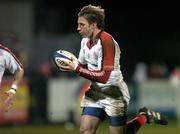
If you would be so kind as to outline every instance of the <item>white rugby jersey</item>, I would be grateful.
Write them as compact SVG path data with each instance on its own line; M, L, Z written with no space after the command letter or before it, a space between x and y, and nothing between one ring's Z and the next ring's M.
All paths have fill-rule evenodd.
M13 74L14 74L16 70L21 69L22 69L22 65L15 55L6 47L4 47L4 46L0 44L0 84L2 79L2 78L5 71L7 69Z
M90 80L101 88L111 85L119 86L122 81L123 83L123 77L120 68L120 55L121 51L120 51L118 43L115 40L111 35L103 31L104 32L99 33L95 44L91 45L90 44L89 38L83 38L81 42L81 47L78 59L81 65L86 65L86 67L82 66L78 66L76 70L76 73L86 78L90 79ZM125 97L126 95L127 99L128 102L129 98L129 94L128 89L124 89L127 91L122 91Z

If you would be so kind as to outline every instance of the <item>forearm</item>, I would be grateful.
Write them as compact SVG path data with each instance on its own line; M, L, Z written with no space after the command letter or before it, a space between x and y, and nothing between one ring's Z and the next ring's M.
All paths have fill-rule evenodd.
M12 85L16 85L18 87L23 78L24 74L24 69L19 69L21 70L17 70L14 75L14 82L13 80Z
M8 96L6 100L5 99L5 103L8 105L11 105L10 101L11 102L12 101L12 97L16 94L18 87L23 78L24 74L24 70L22 69L18 70L17 70L14 75L14 79L11 86L9 90L5 92L7 95Z
M99 82L104 83L106 83L109 78L111 71L102 71L104 70L100 71L93 71L89 70L86 68L82 66L78 66L76 70L75 71L77 74L90 80Z

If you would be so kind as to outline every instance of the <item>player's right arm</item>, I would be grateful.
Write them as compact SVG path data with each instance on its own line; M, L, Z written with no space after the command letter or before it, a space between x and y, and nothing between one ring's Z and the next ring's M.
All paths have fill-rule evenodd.
M7 105L7 111L12 105L13 98L16 93L18 89L18 87L23 78L24 74L24 70L22 65L16 56L7 48L5 48L4 57L5 55L5 68L9 70L13 75L14 78L13 79L10 89L4 93L8 96L7 97L5 101L6 107Z

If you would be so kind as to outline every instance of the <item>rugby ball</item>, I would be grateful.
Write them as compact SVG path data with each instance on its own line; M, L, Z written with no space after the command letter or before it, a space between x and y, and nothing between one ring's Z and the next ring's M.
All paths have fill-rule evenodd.
M61 70L63 71L67 71L69 70L64 70L63 67L64 67L68 64L66 63L72 62L76 64L78 64L78 60L75 55L68 51L64 50L58 50L54 52L52 56L53 61L56 66Z

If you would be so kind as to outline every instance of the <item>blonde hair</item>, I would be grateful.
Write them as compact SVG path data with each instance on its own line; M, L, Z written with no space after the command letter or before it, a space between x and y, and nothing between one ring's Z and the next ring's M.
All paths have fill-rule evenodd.
M90 4L88 6L84 6L80 11L78 14L79 17L83 16L84 17L85 17L90 24L94 23L95 21L97 24L97 26L98 28L103 30L105 25L104 18L105 20L105 15L103 7L102 9L101 6L94 6Z

